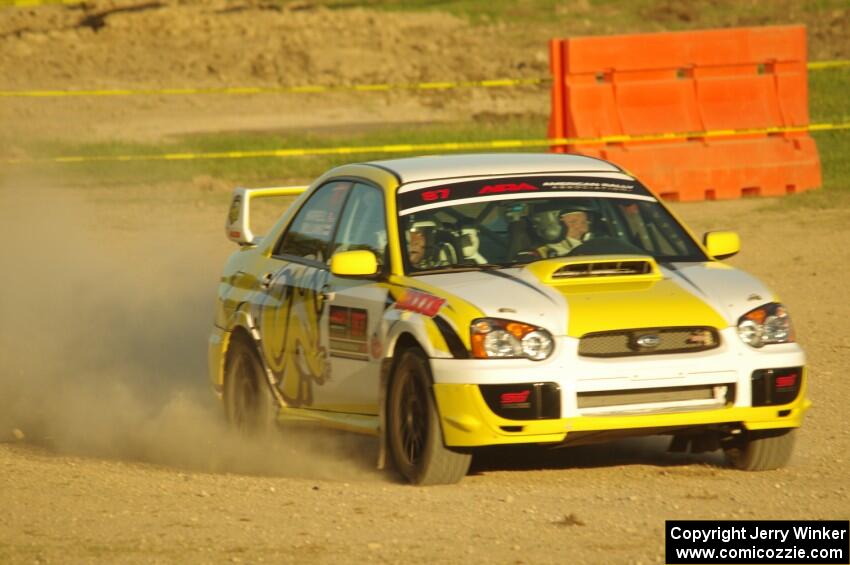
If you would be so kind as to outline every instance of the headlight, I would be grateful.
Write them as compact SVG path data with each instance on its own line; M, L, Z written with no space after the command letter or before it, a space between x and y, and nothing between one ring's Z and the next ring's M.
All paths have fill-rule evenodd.
M767 344L793 342L795 339L790 317L784 307L777 303L771 303L755 309L741 317L738 322L738 335L744 343L757 348Z
M471 339L473 356L477 358L526 358L534 360L544 360L553 352L554 344L551 334L544 329L530 325L506 320L487 318L475 319L471 326Z

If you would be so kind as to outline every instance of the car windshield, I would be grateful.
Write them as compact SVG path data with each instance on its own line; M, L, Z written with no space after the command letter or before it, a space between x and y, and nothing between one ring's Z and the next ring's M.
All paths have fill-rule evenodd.
M403 254L406 272L436 272L448 270L508 267L554 257L585 255L617 255L630 254L649 255L662 262L687 261L704 261L708 259L683 228L643 186L627 175L615 174L585 174L546 176L525 176L521 178L486 178L437 184L406 185L400 188L397 197Z

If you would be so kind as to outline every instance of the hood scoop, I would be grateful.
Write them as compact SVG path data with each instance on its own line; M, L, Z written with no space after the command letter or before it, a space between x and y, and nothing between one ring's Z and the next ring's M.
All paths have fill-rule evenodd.
M642 275L652 273L652 262L644 260L628 260L630 261L578 263L565 265L550 275L554 279L572 279L582 277L618 276L627 275Z
M655 260L651 256L629 255L615 256L606 255L602 256L583 256L572 258L566 257L535 262L525 268L544 282L550 284L617 282L657 281L661 279L662 275Z

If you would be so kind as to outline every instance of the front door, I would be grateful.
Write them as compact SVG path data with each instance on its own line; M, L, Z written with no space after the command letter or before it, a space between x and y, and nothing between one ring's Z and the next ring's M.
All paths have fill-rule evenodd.
M317 404L328 410L361 414L378 414L378 402L380 371L386 332L383 322L387 302L388 286L381 276L371 279L330 276L326 283L327 302L322 323L329 355L330 377L317 394ZM356 183L352 188L333 242L332 253L355 250L370 250L378 257L379 271L383 272L387 264L387 233L383 192L374 186Z

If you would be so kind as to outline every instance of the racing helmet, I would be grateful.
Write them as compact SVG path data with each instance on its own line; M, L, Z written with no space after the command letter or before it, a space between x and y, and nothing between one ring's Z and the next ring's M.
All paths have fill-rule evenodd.
M420 265L429 263L432 259L435 253L435 248L436 236L438 228L436 222L429 220L412 220L408 225L404 232L406 246L408 255L412 263Z
M435 221L429 220L414 220L409 223L404 233L406 239L406 243L410 243L414 233L419 233L423 234L427 243L433 243L438 227Z
M530 217L530 221L532 229L537 236L545 243L553 243L563 239L564 227L560 220L561 210L557 205L544 204L536 206L531 212Z

